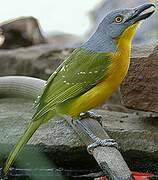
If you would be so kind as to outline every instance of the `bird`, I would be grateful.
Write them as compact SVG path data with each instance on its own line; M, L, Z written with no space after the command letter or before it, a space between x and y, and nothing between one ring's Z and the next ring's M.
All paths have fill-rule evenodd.
M81 127L82 125L82 121L79 114L84 113L102 103L111 96L114 91L116 90L127 74L130 62L130 56L131 42L134 36L136 29L141 21L147 18L153 14L155 9L155 4L148 4L144 4L134 8L119 9L112 11L106 15L100 23L97 29L88 40L79 47L73 51L71 55L64 61L48 79L42 92L36 103L36 110L28 127L20 139L11 152L2 170L1 177L2 179L7 173L9 168L12 164L20 151L21 151L32 136L39 127L50 120L56 115L66 115L72 117L75 121L80 119ZM99 140L99 144L107 146L114 145L116 144L111 142ZM88 127L83 126L85 130L89 133ZM149 12L145 10L150 9Z

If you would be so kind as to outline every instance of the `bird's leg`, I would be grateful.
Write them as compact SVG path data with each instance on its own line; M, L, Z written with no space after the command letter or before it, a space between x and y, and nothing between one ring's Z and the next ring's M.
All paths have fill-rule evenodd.
M80 113L80 117L81 119L88 118L92 118L96 120L101 124L102 115L99 115L91 111L88 111L84 113L82 112Z
M105 139L103 140L97 137L96 141L93 143L89 145L88 144L87 150L89 154L92 154L94 149L99 146L106 147L114 147L118 149L118 145L116 141L113 139Z
M106 146L110 147L114 147L118 148L118 144L114 141L116 140L110 139L105 139L103 140L94 135L94 134L88 127L83 124L81 118L79 117L76 121L77 124L83 129L84 129L84 130L94 141L94 143L90 144L87 148L88 153L91 154L92 154L92 153L95 147L96 148L97 146L101 146L106 147Z

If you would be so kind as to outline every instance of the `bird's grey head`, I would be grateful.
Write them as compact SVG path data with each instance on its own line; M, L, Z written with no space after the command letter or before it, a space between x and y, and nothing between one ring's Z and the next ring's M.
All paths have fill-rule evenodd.
M138 7L129 9L119 9L111 12L103 19L98 28L99 29L102 31L103 31L113 38L120 36L125 30L126 29L130 26L141 20L148 18L154 11L153 9L149 11L147 12L143 12L146 10L150 8L151 9L151 7L156 7L152 4L145 4Z
M105 52L111 50L116 51L116 47L114 39L122 34L127 28L131 26L137 22L145 19L152 15L154 11L155 5L151 4L145 4L135 8L123 9L119 9L111 12L105 16L105 17L99 25L97 30L96 31L91 37L83 46L90 50L90 51L97 52ZM107 42L108 40L108 44L107 46Z

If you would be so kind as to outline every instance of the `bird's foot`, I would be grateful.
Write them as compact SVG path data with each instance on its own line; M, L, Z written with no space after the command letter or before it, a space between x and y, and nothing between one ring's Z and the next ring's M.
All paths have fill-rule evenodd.
M75 121L74 118L71 117L71 124L74 124Z
M86 125L82 123L81 119L77 119L76 122L91 138L94 142L95 143L90 144L87 148L88 153L91 154L92 154L94 149L99 146L106 147L113 147L118 148L118 145L116 141L112 139L105 139L103 140L98 137L94 134L93 133Z
M79 118L80 116L80 119L88 118L92 118L96 120L101 124L102 115L98 115L91 111L88 111L84 113L82 112L81 111Z
M118 149L118 145L116 141L113 139L105 139L103 140L97 137L94 143L93 143L89 145L88 144L87 150L89 154L93 154L93 150L97 147L99 146L106 147L114 147Z

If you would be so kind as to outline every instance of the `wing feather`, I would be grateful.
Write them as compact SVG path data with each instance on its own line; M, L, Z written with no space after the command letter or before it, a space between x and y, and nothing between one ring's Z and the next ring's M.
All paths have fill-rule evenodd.
M107 53L98 53L86 52L82 49L78 49L73 52L71 56L58 67L55 73L49 78L39 101L39 105L33 119L37 120L38 118L42 116L50 110L54 108L59 104L62 103L67 100L78 96L86 92L92 88L97 84L105 77L109 67L111 63L111 56Z

